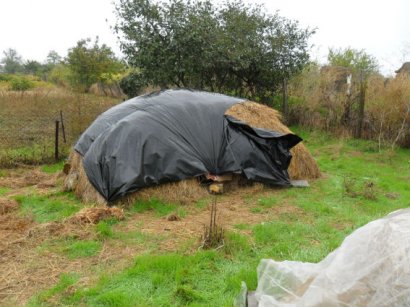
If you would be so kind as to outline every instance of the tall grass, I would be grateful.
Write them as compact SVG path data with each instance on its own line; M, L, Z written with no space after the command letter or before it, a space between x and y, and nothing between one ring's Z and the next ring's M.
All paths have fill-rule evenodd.
M306 127L319 128L339 134L346 134L350 135L355 131L358 120L358 113L360 78L358 74L352 73L352 83L349 96L347 90L346 76L351 73L344 67L320 67L316 65L310 65L299 75L291 81L289 92L292 96L290 110L290 122L294 124L300 124ZM401 74L394 78L385 78L378 74L373 74L367 80L363 134L364 138L377 140L380 147L388 145L393 147L397 145L410 147L410 78Z
M55 120L61 121L60 112L62 112L66 138L66 143L63 142L62 133L60 129L60 151L62 156L68 153L69 149L78 137L99 114L118 102L118 98L98 97L93 95L73 93L65 89L50 85L28 91L20 92L5 90L0 90L0 166L11 166L17 163L35 163L46 162L54 158Z

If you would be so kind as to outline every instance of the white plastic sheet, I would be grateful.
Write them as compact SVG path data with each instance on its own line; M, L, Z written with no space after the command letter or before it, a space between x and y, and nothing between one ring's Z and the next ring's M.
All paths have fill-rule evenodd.
M258 285L255 295L259 307L276 306L276 307L307 306L410 306L410 208L394 212L383 218L371 222L355 231L344 240L341 246L317 264L288 261L278 262L266 259L262 260L258 268Z

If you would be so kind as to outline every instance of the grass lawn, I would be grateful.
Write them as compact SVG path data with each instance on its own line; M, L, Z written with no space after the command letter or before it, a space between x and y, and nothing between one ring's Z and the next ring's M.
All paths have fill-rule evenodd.
M398 149L393 152L386 150L380 152L374 142L335 138L321 132L299 131L296 127L295 131L306 140L306 144L318 162L324 177L312 182L310 187L275 190L262 194L244 195L243 204L249 205L249 214L266 214L277 211L266 221L257 224L239 223L226 233L225 245L222 249L205 251L183 247L171 252L161 250L157 247L164 238L143 232L144 220L129 233L122 228L134 215L151 213L158 218L173 212L179 212L183 220L185 214L194 214L174 204L162 204L157 201L139 203L127 209L125 222L105 221L94 226L95 238L72 237L63 241L50 241L39 249L38 253L50 252L63 254L68 261L80 261L92 257L96 262L94 271L75 271L61 274L60 279L54 286L38 293L30 299L28 306L62 305L67 306L231 306L240 289L241 281L245 281L251 290L257 286L256 268L261 258L318 262L338 246L346 236L359 227L392 211L410 206L410 150ZM17 198L21 205L21 214L32 214L37 222L55 221L78 211L80 206L69 195L61 194L52 199L55 205L51 206L44 196L23 196ZM132 261L116 272L106 272L104 268L98 269L98 255L103 252L104 246L118 246L117 250L132 246L140 246L140 252L132 255ZM204 203L198 203L195 210L206 210ZM187 245L196 245L197 241L189 241ZM68 207L61 206L62 198ZM47 171L53 171L53 167L48 166Z

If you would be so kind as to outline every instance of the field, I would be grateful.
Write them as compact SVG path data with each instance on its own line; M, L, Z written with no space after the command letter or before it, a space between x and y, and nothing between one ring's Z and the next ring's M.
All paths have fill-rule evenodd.
M295 131L305 139L305 143L317 160L323 173L322 178L311 182L309 188L280 189L249 187L239 192L218 196L217 201L220 222L225 229L224 246L217 250L204 250L200 248L203 229L209 218L210 197L195 203L175 204L162 203L154 199L144 202L137 202L124 209L124 220L106 219L95 224L75 222L74 216L84 207L72 194L62 191L60 171L63 163L51 165L0 170L0 305L56 306L231 306L235 296L239 293L241 281L245 281L251 290L257 286L256 268L261 258L318 262L339 245L346 236L359 227L392 211L410 206L410 149L381 149L376 142L339 138L317 131L307 131L293 127Z

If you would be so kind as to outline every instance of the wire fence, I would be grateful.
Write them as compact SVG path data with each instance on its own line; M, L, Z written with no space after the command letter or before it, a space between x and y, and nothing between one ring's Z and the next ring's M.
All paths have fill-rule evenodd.
M16 92L0 91L0 167L10 167L22 164L36 164L53 162L67 156L75 142L81 134L98 115L120 101L116 99L83 94L76 94L65 91L52 89L48 90L44 89L38 91L28 92Z

